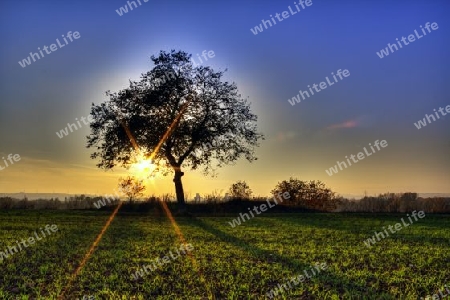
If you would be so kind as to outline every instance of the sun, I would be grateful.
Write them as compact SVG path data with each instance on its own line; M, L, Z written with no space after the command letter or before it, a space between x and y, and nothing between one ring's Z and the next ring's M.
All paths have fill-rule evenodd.
M153 170L155 166L154 166L152 161L151 160L143 159L135 164L136 169L137 169L142 172L145 172L152 171L152 168Z
M154 172L157 167L153 162L151 159L146 158L143 154L139 154L134 160L135 161L131 166L130 170L136 177L141 178L148 178L152 176L154 176Z

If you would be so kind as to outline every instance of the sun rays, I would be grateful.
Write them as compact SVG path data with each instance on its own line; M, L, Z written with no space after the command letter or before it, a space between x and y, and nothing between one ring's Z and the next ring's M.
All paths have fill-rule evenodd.
M192 99L192 98L184 104L180 112L169 127L154 150L148 155L145 154L148 153L147 149L139 147L133 135L127 126L119 118L119 121L123 127L135 151L135 155L132 160L129 170L139 180L144 180L154 177L160 169L159 165L154 163L153 159L163 144L170 135ZM68 283L61 293L58 299L64 299L64 296L95 250L101 239L115 217L123 203L119 201L119 203L92 245L86 254L78 267L73 273ZM160 200L162 206L168 219L171 223L180 243L183 244L188 244L185 238L166 203ZM209 299L215 299L210 286L206 280L201 268L198 264L194 256L190 251L187 254L206 289L209 295Z

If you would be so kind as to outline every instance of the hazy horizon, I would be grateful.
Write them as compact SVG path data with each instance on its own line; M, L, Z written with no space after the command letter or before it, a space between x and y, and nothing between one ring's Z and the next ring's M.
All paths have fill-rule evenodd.
M29 201L40 199L46 199L57 198L61 201L63 201L65 197L72 197L84 195L86 197L102 197L107 198L113 195L115 193L107 194L76 194L54 193L31 193L21 192L19 193L0 193L0 197L10 197L16 199L22 199L26 196ZM450 193L418 193L418 197L421 198L450 197ZM341 194L337 193L341 196L349 200L360 200L366 195L345 194ZM153 194L155 195L148 195L144 193L144 196L138 198L139 201L143 201L152 196L160 197L164 195ZM196 200L195 199L196 194L192 194L185 200L189 202ZM269 199L274 196L268 195L252 195L257 198L261 197ZM208 196L212 194L200 194L201 201L205 200L205 196ZM219 194L220 198L225 199L225 191ZM367 194L366 196L371 197L375 197L379 194ZM124 194L119 198L124 199L128 198ZM171 194L174 198L175 201L175 194Z

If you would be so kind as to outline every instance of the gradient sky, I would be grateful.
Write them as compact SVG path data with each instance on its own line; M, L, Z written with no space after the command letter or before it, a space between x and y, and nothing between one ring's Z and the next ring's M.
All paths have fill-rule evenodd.
M124 0L101 1L13 1L3 0L0 5L0 36L2 43L0 50L0 155L19 154L22 160L0 172L0 192L45 192L98 194L111 193L116 188L118 177L128 173L124 168L106 172L95 167L96 161L90 159L91 149L86 149L87 126L60 140L55 133L90 112L90 104L106 102L105 90L117 91L128 86L128 79L136 80L153 67L149 58L161 50L182 50L194 54L213 49L216 56L205 63L216 69L228 69L225 79L236 82L241 94L250 99L253 111L259 116L258 125L267 138L256 151L259 160L251 164L242 159L235 165L219 169L217 178L204 177L201 172L185 172L183 179L185 191L192 196L228 188L236 180L245 180L256 194L267 195L277 182L293 176L303 180L321 180L339 194L354 194L409 191L443 193L450 193L450 116L444 117L419 130L413 124L436 109L450 105L450 1L401 1L313 0L313 5L257 35L249 30L271 15L294 8L294 1L150 1L119 17L115 10L127 4ZM314 83L319 83L338 69L349 69L351 76L292 107L287 100ZM375 54L397 38L411 34L427 22L438 22L439 29L381 59ZM348 155L356 154L378 139L387 141L389 146L331 177L324 172ZM17 63L39 48L51 44L69 31L79 31L81 38L23 68ZM175 193L171 176L153 180L149 185L148 194Z

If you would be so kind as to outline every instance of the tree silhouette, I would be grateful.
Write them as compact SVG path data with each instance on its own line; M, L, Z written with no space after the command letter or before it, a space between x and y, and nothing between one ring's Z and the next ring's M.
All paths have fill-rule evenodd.
M118 165L128 168L135 153L139 152L152 160L165 175L173 171L175 189L180 212L186 212L183 187L181 179L183 175L182 167L190 167L193 171L203 165L205 175L211 173L216 168L235 161L243 156L250 162L256 159L254 151L263 135L257 132L256 126L257 116L251 113L249 103L238 94L236 83L222 82L223 71L216 72L210 67L199 66L194 68L190 60L191 56L185 52L173 50L169 52L161 51L157 57L151 56L155 68L141 75L141 80L137 82L130 80L130 86L116 93L106 92L109 100L98 105L92 104L91 115L93 120L90 125L91 133L88 137L87 147L96 149L91 158L100 160L97 166L104 169L111 169Z
M248 185L245 181L237 181L236 183L232 184L229 190L230 195L232 198L242 200L242 199L249 200L252 194L252 191Z
M289 180L284 180L278 183L275 188L271 191L274 196L281 193L288 192L291 196L287 202L296 205L312 209L327 210L334 208L335 204L335 193L331 189L327 188L325 184L319 180L315 181L315 180L307 182L291 177Z
M125 194L127 197L130 204L134 198L135 200L136 198L144 195L143 192L145 189L145 187L142 180L138 180L134 177L128 176L128 177L119 179L119 190Z

